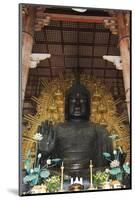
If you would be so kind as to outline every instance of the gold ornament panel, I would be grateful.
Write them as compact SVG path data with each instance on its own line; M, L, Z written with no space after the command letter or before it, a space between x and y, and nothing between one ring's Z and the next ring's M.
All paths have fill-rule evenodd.
M33 135L36 133L38 125L43 121L50 120L54 123L63 122L64 120L64 100L66 89L70 88L75 79L74 76L65 77L61 73L58 78L51 80L53 81L41 80L43 88L41 93L38 98L32 96L32 100L37 104L36 109L37 112L34 116L29 114L24 116L24 121L27 121L27 124L23 131L22 142L22 160L24 160L27 152L30 148L31 150L34 161L35 155L36 142L33 138ZM80 78L81 82L85 85L90 92L91 96L91 113L90 120L95 123L98 123L105 126L109 132L110 136L114 137L117 136L113 143L114 147L121 146L123 150L127 153L126 161L130 161L130 138L129 131L123 122L127 120L127 116L123 115L119 115L115 106L121 102L118 98L115 102L111 94L107 89L103 83L99 80L86 74L81 74Z

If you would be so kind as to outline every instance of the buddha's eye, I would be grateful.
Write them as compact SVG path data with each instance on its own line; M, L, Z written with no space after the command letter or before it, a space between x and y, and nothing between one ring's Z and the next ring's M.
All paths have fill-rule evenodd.
M83 103L85 101L82 99L80 99L80 103Z
M71 100L73 104L74 103L77 101L74 99Z
M80 99L80 103L86 103L88 101L85 99Z

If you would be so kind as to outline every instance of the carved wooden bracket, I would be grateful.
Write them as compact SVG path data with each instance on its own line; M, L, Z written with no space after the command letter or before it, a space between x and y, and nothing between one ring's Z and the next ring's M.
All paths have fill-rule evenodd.
M51 57L51 54L46 54L48 53L44 54L42 54L36 53L38 54L34 53L32 55L31 53L30 60L30 68L36 68L38 63L40 63L41 60L44 60Z
M106 28L111 29L109 30L113 33L111 34L117 35L118 33L118 26L117 17L117 13L119 13L119 11L108 11L109 15L112 16L113 19L106 19L104 20L104 24ZM130 23L130 15L129 11L123 11L125 23L127 31L127 35L129 35Z
M22 15L24 16L29 14L29 9L28 5L23 5L22 8Z
M109 29L111 29L109 30L113 33L111 34L117 35L118 34L117 21L113 19L110 20L106 19L105 18L104 23L105 27Z
M44 26L48 26L50 22L50 17L44 14L46 13L43 11L45 11L45 7L38 7L37 10L36 15L36 19L34 29L36 31L41 31L41 30Z
M104 55L103 58L103 59L113 63L116 67L116 69L121 70L123 70L121 58L120 56Z

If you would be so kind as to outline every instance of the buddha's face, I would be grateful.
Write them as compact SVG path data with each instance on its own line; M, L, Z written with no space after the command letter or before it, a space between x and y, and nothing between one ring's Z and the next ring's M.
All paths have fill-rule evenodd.
M68 107L69 105L68 109L69 107L69 119L78 120L88 120L89 116L89 102L87 96L78 92L73 95L69 97L69 102Z

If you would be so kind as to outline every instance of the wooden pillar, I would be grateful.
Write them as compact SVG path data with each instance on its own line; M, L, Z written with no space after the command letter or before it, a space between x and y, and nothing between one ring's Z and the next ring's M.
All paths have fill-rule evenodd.
M120 52L122 61L123 72L123 76L125 91L126 100L127 104L127 107L129 119L130 122L130 60L129 43L129 33L127 31L127 27L126 27L127 25L125 21L125 17L123 12L119 12L117 15L118 28L119 38L120 43L119 44L120 48Z
M22 84L21 82L22 88L22 102L24 99L25 95L25 91L27 83L29 71L30 63L30 56L32 51L33 39L34 28L35 14L35 7L31 6L28 6L26 11L28 12L22 14L22 23L21 40L21 63L22 61L21 65L22 71L21 78Z

